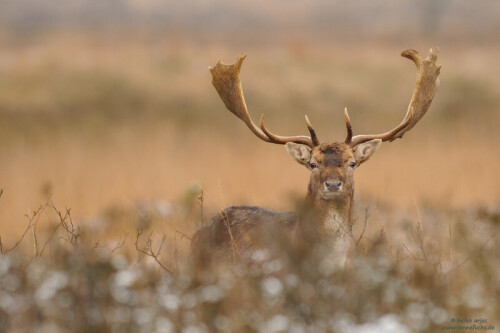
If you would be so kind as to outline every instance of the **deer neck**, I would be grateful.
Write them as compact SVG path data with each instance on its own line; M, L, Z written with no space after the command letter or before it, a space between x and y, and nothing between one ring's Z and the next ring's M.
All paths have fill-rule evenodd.
M321 244L327 247L326 251L330 254L330 261L337 267L343 267L347 256L350 245L352 232L353 191L332 200L324 200L318 195L313 195L313 191L309 191L307 198L312 205L317 219L317 227L322 240Z
M336 221L343 225L345 224L349 225L349 232L351 222L353 207L353 203L354 191L348 189L347 193L341 194L336 198L326 200L316 191L314 191L313 187L310 183L308 190L306 201L314 210L317 216L321 218L325 225L330 225L332 221ZM352 188L351 184L350 188Z

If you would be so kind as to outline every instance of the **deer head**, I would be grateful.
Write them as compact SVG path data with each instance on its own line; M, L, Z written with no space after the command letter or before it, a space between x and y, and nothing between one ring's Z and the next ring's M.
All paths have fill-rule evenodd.
M310 179L308 190L307 199L317 207L327 206L329 204L335 203L338 208L344 208L350 211L354 190L354 171L358 166L369 158L378 148L381 142L380 138L363 143L353 148L344 143L334 141L321 144L312 148L305 145L291 142L286 143L286 148L289 154L298 162L311 171Z
M417 51L410 49L402 51L401 55L413 61L417 68L417 81L405 116L400 124L386 133L371 135L361 135L353 136L352 128L347 109L344 111L347 130L347 136L344 142L331 141L324 143L320 142L306 114L305 119L310 136L281 136L271 133L264 125L264 114L261 115L259 128L252 120L247 109L243 94L239 75L242 63L246 56L242 54L233 65L225 65L219 60L215 66L210 68L213 78L212 82L227 109L243 121L257 137L266 142L285 145L288 152L294 159L311 171L310 181L308 191L308 198L318 207L333 203L350 211L352 204L354 182L353 173L356 168L367 160L378 148L382 142L391 141L401 137L415 126L418 121L424 116L432 101L439 83L440 66L436 66L438 51L431 50L426 58L422 59Z

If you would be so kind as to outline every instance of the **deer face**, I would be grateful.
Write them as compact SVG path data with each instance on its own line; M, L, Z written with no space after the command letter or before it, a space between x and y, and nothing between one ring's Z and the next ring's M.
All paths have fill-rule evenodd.
M328 143L321 144L312 148L305 145L290 142L286 144L286 148L289 154L297 161L311 171L309 187L309 194L315 202L324 200L331 201L337 200L341 201L351 198L354 191L354 171L357 167L368 159L378 148L381 142L380 138L360 144L353 149L347 144L333 141Z

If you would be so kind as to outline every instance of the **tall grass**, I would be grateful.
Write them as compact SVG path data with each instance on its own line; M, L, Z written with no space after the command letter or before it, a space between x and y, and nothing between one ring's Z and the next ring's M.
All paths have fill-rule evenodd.
M3 245L0 257L0 325L3 331L92 332L258 331L269 332L328 332L335 331L428 332L482 328L481 331L495 331L500 313L498 280L500 267L497 239L499 216L496 210L482 210L470 212L444 212L421 209L413 216L394 216L389 212L378 212L391 227L377 230L365 227L373 222L369 214L358 213L358 221L355 225L352 252L346 268L339 270L327 262L322 249L311 248L299 252L287 247L257 250L248 263L225 266L212 265L211 270L204 270L192 265L185 245L189 236L177 230L169 230L163 237L160 230L167 224L172 227L171 215L160 215L155 207L143 207L140 211L105 214L98 228L73 222L70 211L60 211L50 200L28 216L26 231L16 247ZM196 214L180 218L193 229L200 216ZM116 230L106 234L120 223L123 237L117 238ZM272 237L278 243L280 238L278 234Z

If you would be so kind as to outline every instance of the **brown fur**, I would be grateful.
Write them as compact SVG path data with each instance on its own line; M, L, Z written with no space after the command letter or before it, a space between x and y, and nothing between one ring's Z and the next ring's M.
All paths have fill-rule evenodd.
M291 235L298 219L296 213L289 212L285 213L273 212L260 207L250 206L232 206L227 208L211 219L210 223L195 233L192 239L192 255L199 267L206 267L212 262L228 261L233 262L239 261L242 256L249 254L252 250L265 247L267 243L266 239L270 234L274 234L275 228L279 228L283 232Z
M312 148L310 161L315 163L318 167L312 170L305 203L313 209L314 218L300 218L298 213L283 213L273 212L260 207L244 206L234 206L227 208L213 218L208 225L196 232L192 239L192 252L198 266L205 267L212 262L226 261L237 262L243 257L248 257L252 251L261 248L270 248L272 241L276 242L276 232L288 239L290 244L297 244L305 240L312 243L317 242L322 236L337 237L325 224L328 215L334 213L340 217L344 224L344 228L350 233L353 204L354 184L353 171L348 164L355 159L353 149L344 143L330 142ZM324 184L327 180L342 181L342 192L327 200L321 194Z
M312 171L308 188L307 197L318 210L321 214L325 214L332 207L341 212L350 221L352 217L354 186L353 170L348 169L347 165L350 160L354 160L354 154L352 148L344 143L332 141L328 143L322 144L312 149L311 160L318 165L317 169ZM327 200L321 197L319 190L324 182L328 180L337 181L342 181L343 193L332 200Z

